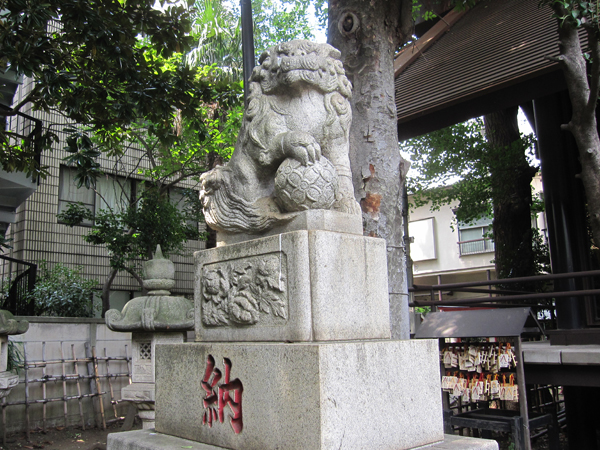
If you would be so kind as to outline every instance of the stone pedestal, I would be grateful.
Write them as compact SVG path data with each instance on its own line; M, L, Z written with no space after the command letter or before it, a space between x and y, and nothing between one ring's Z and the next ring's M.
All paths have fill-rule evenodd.
M233 449L255 450L384 449L407 449L443 440L443 425L439 378L439 366L436 341L406 341L372 340L366 341L286 344L266 343L230 343L166 345L157 347L157 394L156 431L208 444ZM222 389L231 384L232 390Z
M202 251L196 252L195 321L196 340L204 342L234 341L324 341L358 339L390 339L390 327L385 240L358 235L318 230L290 232Z
M134 332L132 335L132 383L121 390L122 400L133 402L138 410L138 415L142 419L143 429L151 429L155 427L155 375L156 353L156 345L164 343L182 343L184 339L184 333L144 333Z
M444 440L437 349L436 341L391 341L385 243L382 239L362 236L359 217L328 211L306 211L280 233L250 240L245 236L220 236L226 245L196 253L195 320L196 343L157 346L156 431L218 447L249 450L385 449L402 450Z
M125 432L109 438L109 449L137 449L144 450L193 446L198 449L267 450L360 450L368 448L380 450L401 450L444 443L442 411L437 341L391 341L385 244L383 240L362 236L356 223L342 220L348 215L330 212L307 211L278 234L252 239L247 236L220 236L227 245L195 253L196 273L194 320L197 343L156 344L155 374L156 434L137 434L132 438ZM141 400L155 392L141 380L137 394ZM471 449L498 448L485 441L480 446L468 444ZM438 448L468 448L451 445Z
M29 323L23 320L19 321L15 320L13 314L5 310L0 310L0 399L8 396L13 388L18 384L19 378L18 374L7 371L8 361L8 335L17 335L25 333L29 327Z
M154 450L177 449L184 448L198 450L223 450L223 447L214 446L209 444L205 444L156 432L152 430L137 430L132 432L108 434L108 449L115 450ZM498 450L498 445L497 441L450 435L445 435L442 442L437 443L418 448L418 450Z

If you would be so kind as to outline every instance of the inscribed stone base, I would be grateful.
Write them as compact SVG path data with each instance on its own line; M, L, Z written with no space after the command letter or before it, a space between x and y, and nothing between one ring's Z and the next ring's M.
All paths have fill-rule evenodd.
M358 342L302 343L190 344L157 346L156 431L233 450L331 450L335 449L360 450L369 448L383 450L401 450L443 441L443 428L437 341L431 340L407 341L373 340Z
M155 432L154 430L137 430L133 431L120 433L113 433L108 435L108 450L161 450L186 448L196 450L222 450L224 447L213 446ZM449 435L445 435L442 442L415 449L413 450L498 450L498 443L493 440L489 440L458 436ZM379 450L373 447L368 447L372 450ZM284 446L281 450L288 450Z
M351 234L316 230L312 231L296 231L196 252L195 319L196 340L204 342L265 341L319 341L373 339L385 339L390 337L389 308L385 240Z

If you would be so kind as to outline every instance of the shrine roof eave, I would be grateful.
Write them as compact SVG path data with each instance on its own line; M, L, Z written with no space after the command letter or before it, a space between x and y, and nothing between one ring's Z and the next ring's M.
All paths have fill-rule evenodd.
M458 18L438 34L434 42L421 52L417 58L403 58L408 62L404 68L396 64L395 89L399 140L416 136L506 107L524 104L536 98L564 90L566 86L559 65L547 58L558 55L558 41L557 26L549 8L538 8L538 0L509 0L501 2L483 0L470 11ZM414 46L419 48L419 39Z

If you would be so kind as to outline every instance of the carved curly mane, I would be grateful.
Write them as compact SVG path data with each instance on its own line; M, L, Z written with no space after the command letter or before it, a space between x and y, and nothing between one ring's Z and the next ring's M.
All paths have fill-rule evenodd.
M243 138L242 145L247 145L250 141L260 148L267 148L260 140L260 132L264 127L264 121L268 120L270 112L277 108L272 103L272 97L279 89L301 82L322 93L324 105L327 111L327 118L324 125L326 130L339 118L345 131L349 128L351 121L351 109L349 104L352 86L346 76L340 57L340 52L329 44L319 44L308 41L296 40L280 44L264 52L259 59L260 66L255 67L250 78L248 105L239 137ZM281 61L276 76L267 76L272 67L271 59Z

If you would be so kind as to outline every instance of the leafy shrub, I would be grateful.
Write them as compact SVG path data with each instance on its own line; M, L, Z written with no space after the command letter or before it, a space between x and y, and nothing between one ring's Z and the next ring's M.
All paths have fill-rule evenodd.
M97 281L84 279L81 274L83 267L72 269L61 264L57 264L50 269L44 260L40 265L40 275L30 296L35 305L35 315L70 317L94 317L93 298L94 288L98 285Z
M12 371L18 373L23 366L24 362L24 350L23 343L21 342L14 341L9 338L7 348L7 371Z

